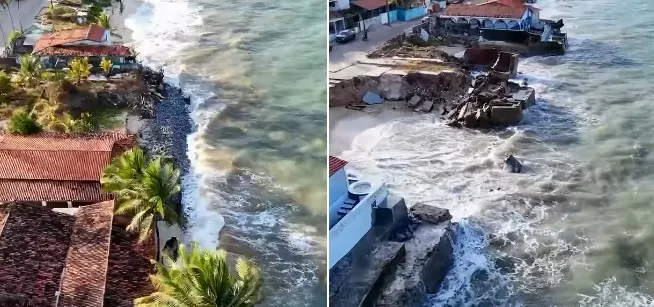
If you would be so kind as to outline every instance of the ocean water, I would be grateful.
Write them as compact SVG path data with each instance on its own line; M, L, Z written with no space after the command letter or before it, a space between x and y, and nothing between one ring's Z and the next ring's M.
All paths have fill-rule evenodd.
M542 8L541 17L556 20L563 18L571 47L565 56L521 59L519 79L526 79L537 91L537 104L528 111L523 122L516 127L485 131L446 128L443 122L431 115L402 119L367 130L357 137L354 146L342 155L360 172L383 176L393 191L406 197L409 204L421 202L450 209L459 226L455 248L455 263L440 292L429 299L428 306L654 306L654 158L654 108L651 83L654 79L654 56L649 39L654 37L654 2L646 0L626 0L619 3L608 0L539 0L537 6ZM524 162L523 174L508 174L501 169L504 154L513 154Z
M131 41L144 63L165 68L167 81L180 85L192 97L191 116L198 130L188 138L192 172L183 179L185 207L190 216L187 237L211 248L217 247L255 259L264 272L265 300L262 306L326 306L326 171L325 167L326 155L326 2L317 0L269 2L254 0L211 1L205 0L147 0L130 9L124 25L131 30Z

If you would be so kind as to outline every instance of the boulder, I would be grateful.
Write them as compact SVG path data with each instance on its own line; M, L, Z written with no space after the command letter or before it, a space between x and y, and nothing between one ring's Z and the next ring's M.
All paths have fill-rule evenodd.
M417 106L421 99L421 97L417 95L414 95L407 103L408 107L413 108L417 107Z
M379 95L371 91L367 91L363 98L362 99L363 102L369 105L375 104L379 104L383 103L383 98Z
M447 122L446 125L450 127L460 128L462 127L461 123L456 120L451 120Z
M381 93L382 97L388 100L401 100L406 98L409 86L404 79L402 75L384 74L379 77L379 83L377 88Z
M505 169L512 173L520 173L522 168L522 164L512 155L508 155L505 160L504 163L504 169Z
M433 101L427 100L425 102L424 100L420 107L416 108L415 111L423 112L427 113L432 111L431 110L433 109Z
M518 124L522 119L523 116L522 107L518 104L514 105L492 105L491 110L491 123L495 125L505 126Z
M412 214L420 220L426 222L434 224L438 224L451 219L452 217L448 209L441 208L420 203L415 203L409 210Z

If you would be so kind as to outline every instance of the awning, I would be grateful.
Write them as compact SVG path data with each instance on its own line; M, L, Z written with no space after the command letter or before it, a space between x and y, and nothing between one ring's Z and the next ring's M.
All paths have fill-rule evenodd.
M357 6L358 6L367 10L371 10L386 6L387 3L386 0L358 0L351 3Z

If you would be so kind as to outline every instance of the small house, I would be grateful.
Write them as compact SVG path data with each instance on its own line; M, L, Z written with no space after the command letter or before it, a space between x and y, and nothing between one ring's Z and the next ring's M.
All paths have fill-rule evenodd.
M539 9L524 3L520 0L466 0L460 3L448 5L439 17L443 19L450 19L452 26L457 25L469 25L474 29L491 29L515 31L524 31L530 29L532 25L539 25Z
M111 35L109 31L96 24L90 25L69 30L59 31L42 35L34 46L33 55L41 57L46 66L50 68L63 68L67 66L69 61L76 57L87 57L90 63L97 68L103 57L111 60L114 65L125 64L133 60L133 55L130 49L126 46L113 44L111 41Z

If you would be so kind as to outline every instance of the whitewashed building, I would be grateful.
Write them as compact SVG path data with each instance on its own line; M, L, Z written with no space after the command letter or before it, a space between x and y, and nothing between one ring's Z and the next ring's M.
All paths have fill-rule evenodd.
M373 180L363 180L349 175L344 168L348 162L330 155L329 160L329 246L329 265L330 269L350 251L372 227L374 223L374 211L380 204L384 203L389 194L384 182Z
M455 4L448 5L441 14L439 18L449 18L453 23L462 24L470 24L472 28L518 31L525 31L529 29L533 26L537 27L541 25L539 18L539 9L524 3L520 0L464 0L464 2Z

